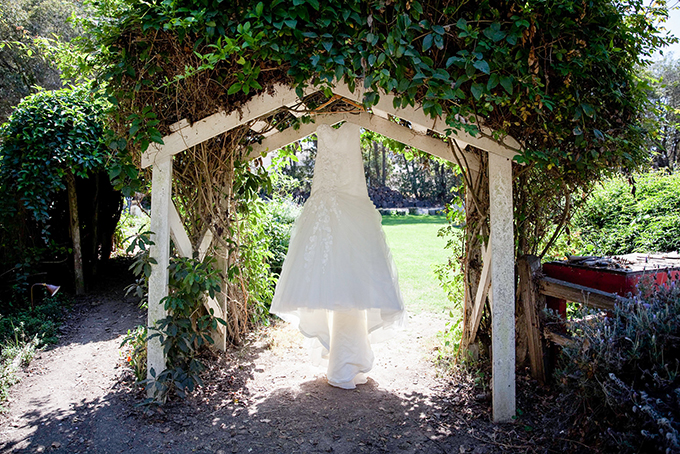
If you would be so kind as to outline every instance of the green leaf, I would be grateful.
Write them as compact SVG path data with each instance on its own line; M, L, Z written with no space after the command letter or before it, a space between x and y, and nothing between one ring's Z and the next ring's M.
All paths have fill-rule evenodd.
M593 117L595 114L595 110L591 105L584 103L583 102L580 106L586 116L591 117Z
M492 73L494 74L491 74L487 83L487 90L490 91L494 89L499 83L500 81L498 76L496 73Z
M490 74L490 68L488 63L484 60L479 60L475 62L474 61L473 66L476 68L486 74Z
M423 42L422 51L424 52L430 49L433 43L433 38L434 38L432 33L429 33L424 37Z
M471 87L471 90L472 94L476 100L480 99L484 89L482 85L478 83L473 83Z
M500 78L500 82L501 86L505 89L508 94L512 95L513 93L513 78L510 76L504 76Z
M227 94L230 95L234 94L240 91L242 87L242 84L240 83L235 83L230 86L230 87Z

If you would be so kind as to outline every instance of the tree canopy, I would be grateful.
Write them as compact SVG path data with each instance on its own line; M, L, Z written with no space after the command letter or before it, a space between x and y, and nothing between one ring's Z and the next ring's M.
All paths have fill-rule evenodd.
M35 85L47 89L57 89L63 87L57 63L51 56L52 50L62 42L68 41L78 35L78 30L67 21L69 17L82 9L82 4L73 0L0 0L0 123L6 121L12 110L22 98L35 91Z
M41 91L24 99L13 112L8 122L0 130L3 141L0 151L0 177L5 187L3 193L13 192L38 222L49 222L49 211L54 193L65 188L64 175L70 173L85 178L92 172L103 171L110 158L110 150L103 142L105 123L106 104L92 95L86 86L52 91Z
M86 85L52 91L40 91L24 98L15 109L7 122L0 129L0 261L3 271L14 270L19 284L18 290L25 290L27 276L39 269L39 262L45 260L62 263L63 256L69 254L69 203L75 197L66 197L66 189L69 184L79 193L80 203L75 208L83 224L77 228L83 231L84 260L88 265L88 273L96 274L96 262L108 259L112 247L111 238L121 212L121 194L110 185L106 168L113 163L112 151L105 143L107 102Z

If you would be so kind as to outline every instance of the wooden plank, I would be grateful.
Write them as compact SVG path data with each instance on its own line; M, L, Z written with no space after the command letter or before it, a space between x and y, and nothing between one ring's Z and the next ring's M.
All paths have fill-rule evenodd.
M212 245L213 235L212 231L209 229L207 229L202 238L198 249L199 259L202 261L205 257L211 245Z
M167 317L167 312L161 303L162 299L168 295L168 269L170 253L170 230L168 224L169 211L172 204L171 200L172 184L172 159L153 166L152 174L151 207L150 229L154 243L150 249L150 257L156 260L156 264L152 265L148 289L148 326L153 327L157 321ZM153 378L150 374L152 369L158 376L165 368L166 362L164 352L157 337L148 341L147 350L147 378Z
M240 110L236 110L229 113L219 112L196 122L190 126L186 125L170 135L163 137L163 144L152 143L142 156L141 165L144 169L152 164L162 162L174 155L216 136L271 112L281 107L294 103L299 99L294 90L278 83L274 89L274 95L263 93L248 101ZM178 127L185 124L178 121Z
M415 124L421 128L430 129L444 135L448 127L442 117L432 118L419 107L415 108L408 106L404 108L395 109L393 103L394 95L381 93L379 102L373 107ZM453 138L480 149L511 159L518 155L522 146L514 138L507 136L500 142L488 137L480 135L476 137L462 131L454 131ZM357 84L354 93L350 91L348 86L343 82L337 82L333 92L362 104L365 91L362 84ZM482 128L482 132L490 136L492 131L487 128Z
M541 383L545 382L545 373L543 347L540 330L540 323L539 316L540 306L538 300L539 295L534 282L534 277L541 269L541 263L539 258L535 256L524 256L519 259L517 264L518 268L520 291L525 316L528 342L528 346L532 375L536 379Z
M175 205L171 201L168 220L170 230L170 234L176 249L181 256L187 258L191 258L193 255L193 249L189 238L185 230Z
M389 119L388 113L384 111L376 108L372 106L371 111L374 115L375 115L385 119Z
M491 284L491 275L490 271L491 267L492 254L492 250L490 246L486 247L482 246L483 250L483 266L473 308L470 325L470 344L474 343L481 319L486 299L488 295Z
M181 219L173 203L171 203L169 214L169 223L171 235L176 248L182 257L191 258L193 255L193 250L188 236L182 224ZM223 311L216 299L208 297L202 301L208 313L212 309L216 317L224 318ZM208 229L203 237L199 251L200 260L204 259L208 248L212 240L212 232ZM220 334L224 334L226 329L223 324L218 323L218 330ZM207 245L202 251L201 249L207 241Z
M362 113L357 116L358 124L366 129L373 131L400 142L451 162L456 163L456 160L450 147L445 141L419 133L413 130L377 116L366 113ZM479 159L477 155L467 152L463 152L470 166L470 170L479 171Z
M540 280L539 287L540 293L549 296L569 301L582 303L591 307L608 310L613 310L616 303L619 297L615 294L548 277L544 277Z
M513 189L512 160L489 152L489 202L490 234L489 247L491 251L491 286L492 312L491 316L492 354L492 409L494 422L510 422L516 413L515 360L515 274L513 212Z
M412 147L417 148L451 162L457 162L448 144L442 140L422 134L388 120L367 112L355 114L349 113L321 114L314 116L315 123L302 124L298 130L290 128L266 138L259 144L255 144L249 156L249 160L259 157L263 154L280 148L294 142L315 132L317 127L321 124L333 125L342 121L346 121L383 135ZM479 171L479 159L477 155L471 153L463 152L471 170L475 172Z
M562 347L575 345L576 340L570 337L559 334L552 331L547 328L545 328L543 333L545 338L551 342Z
M340 114L331 114L316 117L316 123L301 124L298 130L291 127L263 139L260 144L253 144L252 150L249 154L248 159L255 159L265 154L279 149L296 141L315 133L319 124L335 124L345 119L344 115Z
M169 128L172 132L180 131L179 130L190 126L190 124L188 120L187 119L183 119L179 121L170 125Z
M231 113L219 112L189 125L186 120L181 120L172 126L178 130L163 138L163 144L152 143L142 156L141 164L144 169L154 163L159 163L176 154L236 127L272 112L281 107L295 103L298 99L295 91L284 85L277 85L272 96L264 92L245 104L241 110L232 111ZM403 109L395 109L392 103L394 96L390 94L383 94L375 109L379 113L389 113L412 123L415 130L424 131L428 129L444 134L447 127L443 119L439 117L432 119L419 108L407 107ZM500 142L485 136L476 137L461 131L454 131L454 140L512 159L522 147L514 138L507 136ZM333 91L341 96L362 103L365 90L359 85L353 94L344 83L338 83ZM482 129L484 134L491 135L491 130ZM310 93L315 89L311 87L305 91Z

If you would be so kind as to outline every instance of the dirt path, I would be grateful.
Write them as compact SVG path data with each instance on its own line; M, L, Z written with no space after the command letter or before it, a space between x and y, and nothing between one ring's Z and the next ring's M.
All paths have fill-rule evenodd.
M483 397L471 402L468 397L475 394L470 384L454 383L438 377L430 360L434 337L445 321L427 314L411 316L409 326L397 338L375 347L376 362L368 383L350 391L329 387L323 377L323 371L309 364L306 351L300 346L301 335L284 325L266 328L255 334L245 347L216 356L210 360L205 386L185 401L172 402L159 410L150 411L134 406L142 400L140 394L131 391L130 376L122 362L118 347L127 330L144 321L143 315L132 300L123 299L121 290L80 301L69 316L60 345L38 355L11 393L10 411L2 417L0 428L0 449L4 452L188 453L313 452L353 453L363 452L444 453L474 452L478 454L496 452L498 445L479 441L493 439L496 427L488 423L488 404Z

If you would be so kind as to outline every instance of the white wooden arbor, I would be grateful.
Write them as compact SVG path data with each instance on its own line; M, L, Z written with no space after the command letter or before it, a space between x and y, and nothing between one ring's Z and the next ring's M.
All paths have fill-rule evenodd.
M509 136L501 142L491 139L488 130L486 134L475 137L460 131L453 137L463 151L468 144L488 152L489 166L490 222L491 226L489 242L483 257L484 264L472 320L479 318L488 291L492 306L492 359L493 418L495 422L510 421L515 414L515 298L512 169L512 160L520 148L520 144ZM153 266L149 281L148 326L167 315L160 302L168 293L168 271L171 237L178 252L183 256L192 257L191 244L171 199L172 183L172 156L244 124L256 121L252 127L256 131L267 123L257 121L280 109L300 102L294 90L284 86L276 86L273 94L262 94L249 101L240 110L229 113L218 112L191 125L184 120L176 124L173 133L163 138L164 145L153 144L142 157L142 168L152 166L152 188L151 227L154 243L150 253L158 264ZM427 135L428 130L445 135L446 122L440 117L433 119L424 113L420 107L393 108L393 95L383 93L378 103L370 112L350 113L321 113L313 116L315 123L304 124L297 130L290 128L266 133L262 143L254 146L249 158L253 159L314 133L319 124L335 124L342 121L350 122L452 162L457 162L452 149L442 140ZM148 344L148 370L159 372L165 368L165 360L158 338ZM358 86L353 93L344 83L337 83L332 92L354 103L362 103L365 91ZM471 171L476 173L479 169L478 156L462 151ZM211 245L212 235L209 231L202 240L198 253L202 257ZM224 315L223 308L213 299L206 303L220 317ZM410 128L391 121L390 115L410 122ZM226 333L221 331L222 340L216 344L225 349Z

